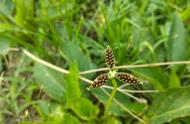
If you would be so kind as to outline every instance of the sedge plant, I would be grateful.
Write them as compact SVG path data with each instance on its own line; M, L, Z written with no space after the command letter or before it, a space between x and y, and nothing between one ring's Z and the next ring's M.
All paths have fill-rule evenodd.
M109 80L111 80L112 83L114 88L106 104L105 109L104 116L105 118L108 114L108 111L110 107L117 90L117 83L115 79L116 79L116 78L125 83L140 83L140 82L137 78L132 75L128 73L121 72L117 72L117 70L115 68L115 60L113 52L109 45L108 45L105 51L105 61L109 69L109 72L107 73L102 74L95 78L95 79L92 84L88 87L88 91L89 90L93 88L101 87L102 86Z

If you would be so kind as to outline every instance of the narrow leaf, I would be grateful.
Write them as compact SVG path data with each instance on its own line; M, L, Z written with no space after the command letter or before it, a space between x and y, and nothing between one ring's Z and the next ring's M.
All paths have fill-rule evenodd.
M79 77L78 73L78 69L77 64L73 63L70 64L69 75L67 76L66 85L66 92L67 102L70 102L68 103L72 102L81 96L81 94L79 86L78 75Z
M179 87L180 87L180 81L178 75L176 73L176 69L178 68L172 68L170 74L169 78L169 82L170 88Z

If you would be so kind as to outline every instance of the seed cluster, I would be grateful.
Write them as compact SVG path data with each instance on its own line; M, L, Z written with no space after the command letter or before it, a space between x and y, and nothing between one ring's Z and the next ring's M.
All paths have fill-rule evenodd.
M116 74L116 78L117 78L122 81L126 83L140 83L140 81L135 77L130 74L126 73L118 73Z
M110 47L108 46L106 49L106 56L105 57L106 63L111 70L115 65L115 61L113 53Z
M100 87L100 86L104 85L109 78L107 74L103 74L99 76L93 81L93 82L90 86L90 88Z
M107 80L109 80L111 78L117 78L122 81L126 83L140 83L140 81L135 77L130 74L121 72L122 73L119 73L115 71L114 71L113 67L115 66L115 61L113 53L110 47L108 46L106 49L105 57L106 63L109 68L110 72L109 70L109 73L100 75L101 76L98 76L88 88L89 89L97 87L99 87L105 84Z

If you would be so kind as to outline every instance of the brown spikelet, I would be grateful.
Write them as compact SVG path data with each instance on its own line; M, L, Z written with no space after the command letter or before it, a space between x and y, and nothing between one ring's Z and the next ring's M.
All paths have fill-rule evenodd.
M90 86L89 88L91 89L92 88L99 87L105 84L106 82L109 78L107 74L103 74L99 76L93 81L93 82Z
M86 89L91 90L89 89L99 87L105 84L107 80L108 81L111 78L116 78L126 83L140 83L140 82L137 78L130 74L121 72L122 73L119 73L114 70L115 62L114 56L112 51L110 47L109 46L106 48L105 55L106 53L105 57L106 63L109 68L109 73L103 74L97 77L93 82L93 83Z
M130 74L126 73L118 73L116 74L116 78L117 78L122 81L126 83L140 83L140 81L135 77Z
M107 66L111 69L115 66L115 61L113 53L110 47L108 46L106 49L106 53L105 58Z

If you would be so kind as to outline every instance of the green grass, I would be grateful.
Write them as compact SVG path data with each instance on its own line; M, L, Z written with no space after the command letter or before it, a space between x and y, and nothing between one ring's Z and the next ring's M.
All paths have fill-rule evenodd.
M79 72L99 68L106 67L104 58L105 54L105 48L110 45L117 61L117 65L125 65L146 64L173 61L180 61L189 60L190 56L190 1L186 0L134 0L103 0L98 1L88 0L28 0L1 0L0 3L0 122L3 124L13 124L17 123L26 124L32 123L36 124L53 123L78 124L76 123L93 124L99 123L104 124L114 123L112 124L142 123L135 116L140 118L147 123L160 124L167 122L177 124L184 123L188 124L190 116L190 109L189 100L190 82L189 65L173 65L158 67L152 67L121 69L121 71L130 73L138 77L144 83L137 85L129 85L125 86L122 82L116 80L118 87L122 86L122 91L117 91L109 110L106 119L100 119L103 115L108 100L112 90L106 87L93 89L89 91L85 89L90 85L79 77ZM22 51L24 49L28 51L39 58L52 64L69 71L70 73L66 74L36 61ZM159 92L153 93L130 93L126 90L154 90ZM92 81L101 73L92 73L81 76ZM109 86L113 89L112 82L108 82L105 86ZM146 99L147 102L141 102ZM131 99L130 94L133 95Z

